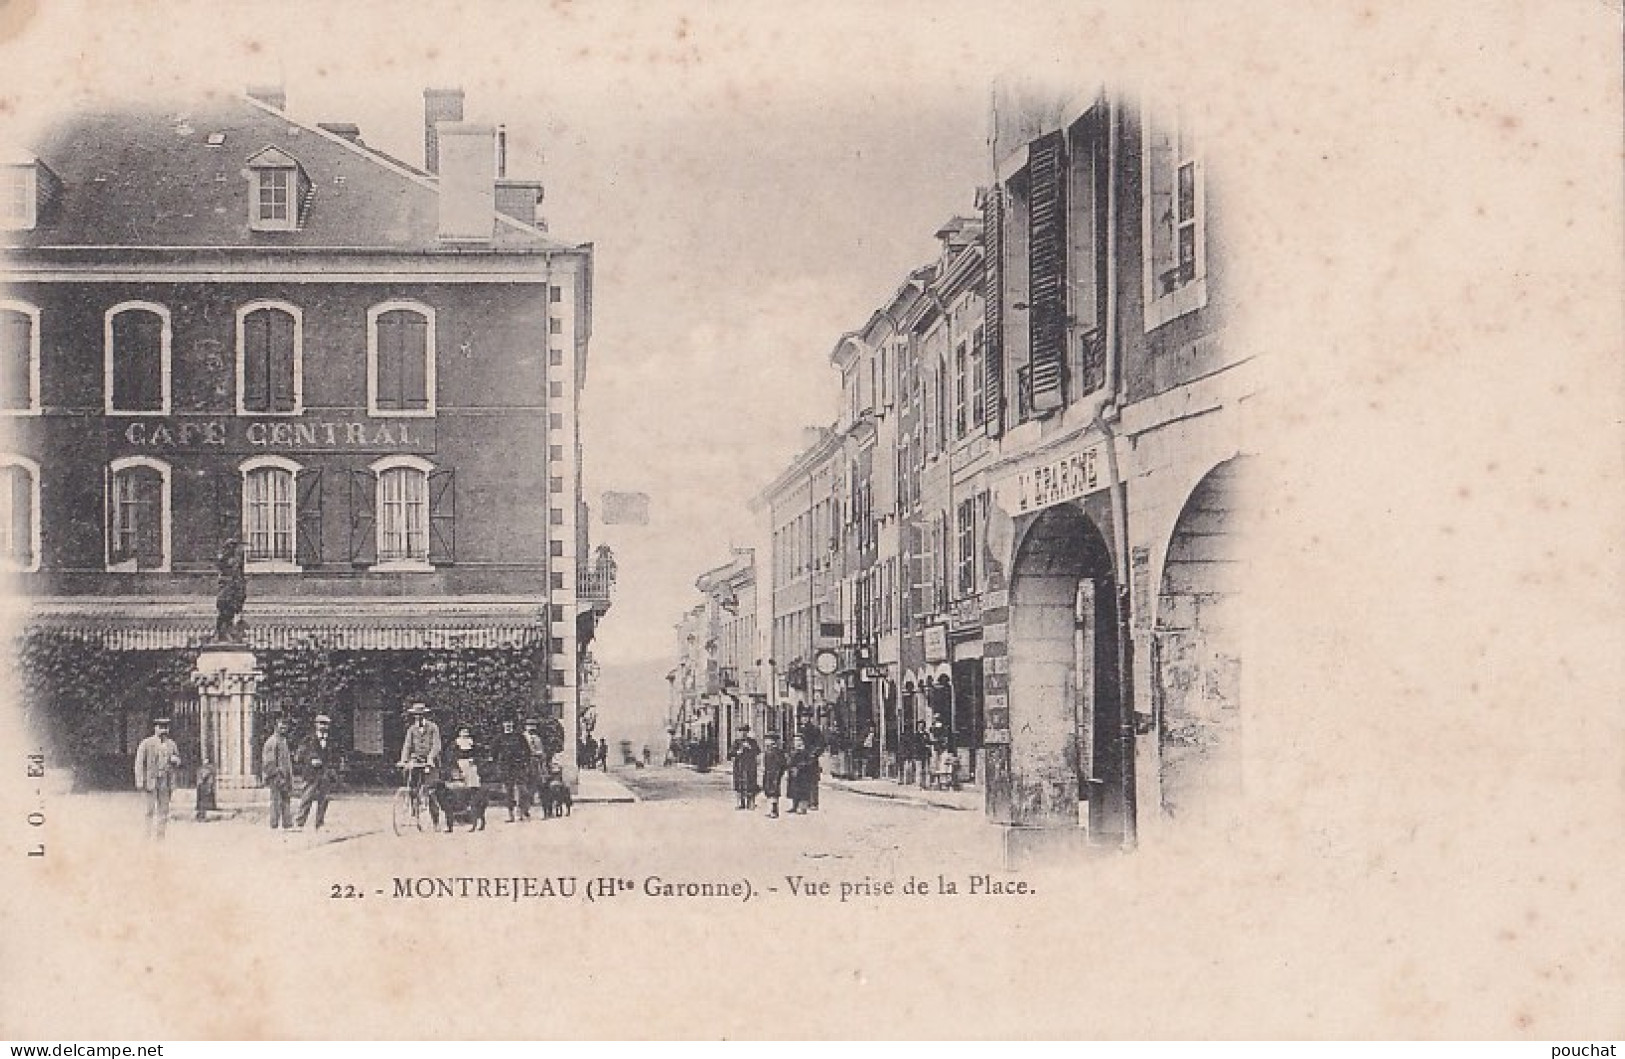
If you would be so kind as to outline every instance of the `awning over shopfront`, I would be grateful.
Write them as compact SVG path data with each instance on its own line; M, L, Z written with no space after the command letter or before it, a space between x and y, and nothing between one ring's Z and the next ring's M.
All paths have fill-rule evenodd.
M332 650L508 649L545 643L548 633L546 603L493 597L455 600L402 598L340 601L251 600L244 611L249 649L292 649L308 643ZM195 648L211 641L215 628L213 600L191 599L161 600L112 597L58 597L16 602L11 627L16 632L47 628L122 652Z

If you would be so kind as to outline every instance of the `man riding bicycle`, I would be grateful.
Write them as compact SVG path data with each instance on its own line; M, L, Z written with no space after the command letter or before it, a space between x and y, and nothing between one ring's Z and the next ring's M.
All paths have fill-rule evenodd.
M406 774L406 781L415 801L421 791L426 772L431 769L438 770L441 764L442 748L441 734L437 725L430 719L428 707L423 703L417 701L408 708L407 713L411 721L406 732L398 765Z

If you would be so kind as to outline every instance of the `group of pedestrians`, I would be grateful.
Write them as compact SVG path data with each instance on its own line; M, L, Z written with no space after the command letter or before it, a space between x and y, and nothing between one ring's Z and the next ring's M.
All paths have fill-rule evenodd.
M790 801L789 814L804 814L818 809L820 780L822 775L821 756L827 744L822 730L812 721L810 710L802 709L788 754L776 733L765 734L765 748L753 737L750 724L741 725L730 749L737 811L754 811L759 794L769 800L769 818L778 818L780 797L786 793Z
M543 733L541 719L526 718L523 732L516 731L516 722L509 717L501 722L501 733L493 740L490 758L500 778L508 822L531 819L531 807L558 767L551 761L559 743L557 722L553 722L552 741ZM439 727L431 718L428 706L418 701L407 709L409 720L397 766L404 771L407 785L417 791L426 783L443 783L450 787L479 789L484 784L480 774L480 759L470 727L460 726L450 754L445 752Z
M263 744L261 756L262 779L270 795L270 828L283 830L304 829L314 809L314 830L320 830L324 826L332 790L338 780L338 754L331 735L331 717L320 713L315 719L313 731L294 748L289 743L287 718L278 717L274 723L273 731ZM293 810L293 792L297 782L299 789L297 812Z

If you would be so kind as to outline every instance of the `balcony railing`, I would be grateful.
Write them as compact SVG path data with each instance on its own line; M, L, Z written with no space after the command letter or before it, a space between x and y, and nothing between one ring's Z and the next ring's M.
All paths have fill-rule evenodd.
M611 603L615 578L604 571L583 571L578 574L578 599L583 602L606 605Z

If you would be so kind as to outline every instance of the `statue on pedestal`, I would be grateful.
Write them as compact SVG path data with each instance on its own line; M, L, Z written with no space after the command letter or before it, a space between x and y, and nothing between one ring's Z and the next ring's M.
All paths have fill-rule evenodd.
M215 643L244 643L246 639L246 628L241 615L246 599L245 551L241 542L235 538L225 541L217 560L219 573Z

